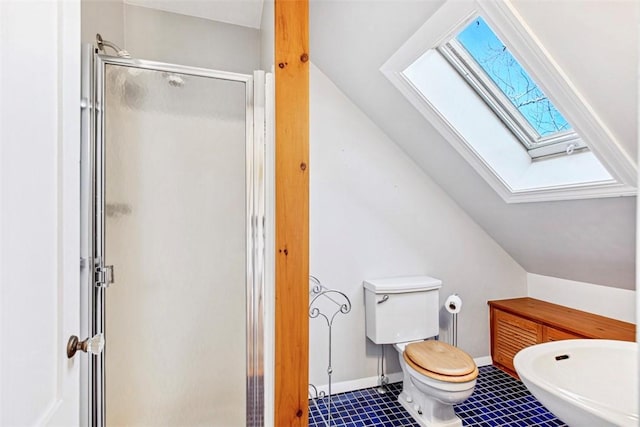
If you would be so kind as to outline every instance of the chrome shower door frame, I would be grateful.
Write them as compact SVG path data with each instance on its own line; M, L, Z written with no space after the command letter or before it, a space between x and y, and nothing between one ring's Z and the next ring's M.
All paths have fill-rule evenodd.
M246 146L245 172L246 182L245 209L246 215L246 418L248 426L264 426L264 334L265 180L265 133L264 72L256 71L255 76L145 60L114 57L97 53L95 47L86 45L83 50L82 66L83 74L82 88L81 183L81 296L83 337L105 332L105 310L104 297L108 289L98 284L97 269L104 266L105 248L105 118L104 110L106 66L110 64L164 72L168 72L245 83L246 118L245 122ZM99 355L87 357L88 363L81 370L81 406L83 425L94 427L106 427L105 374L105 352Z

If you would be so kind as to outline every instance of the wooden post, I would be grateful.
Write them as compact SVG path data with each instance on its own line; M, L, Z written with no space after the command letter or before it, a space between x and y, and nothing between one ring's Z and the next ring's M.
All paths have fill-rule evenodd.
M275 0L275 177L276 209L275 324L275 427L308 426L308 292L309 258L309 67L308 40L308 0Z

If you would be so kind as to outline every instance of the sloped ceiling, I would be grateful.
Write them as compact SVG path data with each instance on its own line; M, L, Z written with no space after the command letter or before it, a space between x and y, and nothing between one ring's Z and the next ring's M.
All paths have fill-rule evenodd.
M635 197L613 198L518 204L506 204L381 74L380 67L441 5L442 1L383 0L369 1L330 1L316 0L310 6L310 39L312 60L324 73L395 141L528 272L628 289L635 289ZM637 105L638 19L640 3L632 1L533 1L520 0L512 2L533 32L630 155L637 158Z

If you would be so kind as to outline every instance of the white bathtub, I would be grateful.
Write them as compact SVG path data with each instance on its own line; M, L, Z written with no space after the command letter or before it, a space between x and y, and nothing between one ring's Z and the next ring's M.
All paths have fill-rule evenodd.
M550 342L532 346L522 350L515 356L514 363L517 372L523 382L535 397L554 414L572 427L593 426L638 426L638 360L638 344L633 342L579 339Z

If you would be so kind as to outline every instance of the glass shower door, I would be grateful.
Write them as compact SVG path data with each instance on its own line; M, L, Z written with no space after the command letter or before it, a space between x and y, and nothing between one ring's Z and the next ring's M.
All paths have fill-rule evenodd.
M101 293L106 344L103 359L107 425L148 426L246 426L247 390L247 291L251 273L251 249L248 172L250 136L250 82L180 71L178 67L165 70L107 61L102 64L102 72L103 144L97 147L104 198L104 212L98 212L97 229L103 228L102 243L98 237L97 259L114 266L113 283Z

